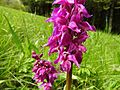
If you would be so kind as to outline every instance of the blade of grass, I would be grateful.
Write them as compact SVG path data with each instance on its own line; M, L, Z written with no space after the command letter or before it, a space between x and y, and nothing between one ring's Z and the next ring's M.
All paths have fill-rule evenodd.
M13 40L17 47L23 52L24 52L23 49L23 48L18 36L17 35L14 31L14 30L11 25L6 15L3 15L5 18L9 26L9 31L12 35Z

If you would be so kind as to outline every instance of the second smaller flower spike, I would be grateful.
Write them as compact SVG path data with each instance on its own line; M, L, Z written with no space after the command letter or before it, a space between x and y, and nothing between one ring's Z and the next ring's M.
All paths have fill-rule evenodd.
M52 66L51 62L44 60L43 60L40 58L44 55L42 54L37 54L34 52L32 52L32 57L37 60L36 61L34 64L34 66L32 70L35 74L33 79L37 82L35 83L39 83L42 82L42 83L39 87L39 89L42 85L44 88L44 90L52 90L52 86L55 80L56 78L57 80L57 72L53 66Z

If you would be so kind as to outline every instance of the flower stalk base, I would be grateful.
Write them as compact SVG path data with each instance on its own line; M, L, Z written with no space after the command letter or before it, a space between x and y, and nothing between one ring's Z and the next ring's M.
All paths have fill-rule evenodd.
M72 67L73 63L71 61L71 68L69 72L67 72L66 81L66 89L64 90L71 90L72 78Z

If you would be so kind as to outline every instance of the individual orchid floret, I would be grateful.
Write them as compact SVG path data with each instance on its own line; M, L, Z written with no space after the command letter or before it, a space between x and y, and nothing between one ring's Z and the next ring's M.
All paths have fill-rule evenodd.
M35 83L39 83L42 82L42 83L39 87L43 86L44 88L44 90L51 90L53 84L55 79L57 79L57 72L53 66L52 66L51 62L44 60L41 59L41 58L43 54L36 54L34 51L32 54L32 58L36 59L36 63L35 61L34 66L32 70L35 74L33 79L37 82Z

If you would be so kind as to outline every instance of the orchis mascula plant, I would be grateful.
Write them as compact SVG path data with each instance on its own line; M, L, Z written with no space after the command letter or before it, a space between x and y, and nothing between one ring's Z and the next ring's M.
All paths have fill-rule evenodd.
M53 32L51 36L49 37L48 42L45 46L49 46L50 47L49 54L50 55L55 52L58 53L58 57L54 62L56 65L59 61L60 63L60 69L65 72L67 72L66 86L66 90L70 90L71 86L72 68L72 66L73 62L76 66L80 67L80 64L82 60L82 56L86 51L86 49L84 45L83 44L89 36L88 36L87 32L88 30L93 31L95 31L95 27L90 25L87 21L84 21L84 18L88 18L92 16L90 15L89 15L86 9L83 4L84 4L86 0L56 0L53 2L53 6L55 4L59 4L59 7L53 9L53 11L50 18L46 21L48 22L52 22L54 25ZM34 57L37 61L34 66L33 71L34 73L35 71L35 75L34 79L38 82L43 82L42 86L43 85L45 88L45 90L50 90L55 79L56 79L56 75L55 74L57 73L55 69L51 64L50 62L40 60L40 57L42 56L39 56L34 53L33 54L33 59ZM47 82L44 82L45 80L45 78Z

